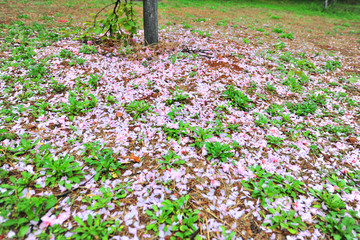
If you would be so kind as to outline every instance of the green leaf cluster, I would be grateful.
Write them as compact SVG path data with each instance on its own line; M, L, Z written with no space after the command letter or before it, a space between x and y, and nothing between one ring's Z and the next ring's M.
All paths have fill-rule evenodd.
M125 106L124 107L127 113L132 114L133 114L133 118L137 120L141 115L143 115L147 116L148 112L152 112L153 106L151 106L148 102L147 104L144 100L140 101L136 101L136 100L131 102Z
M226 99L230 99L233 105L244 111L247 111L253 107L252 100L241 91L235 89L234 85L229 85L225 91L223 93L223 97Z
M170 227L170 232L173 232L175 236L170 237L171 240L174 240L178 238L182 239L186 239L190 237L197 230L196 225L199 219L199 211L187 208L187 203L189 199L189 195L186 195L175 201L165 200L160 204L163 205L159 208L155 205L152 206L152 210L146 210L146 212L154 222L148 225L147 225L146 229L155 231L159 236L159 229L160 225L164 224L163 232L167 232Z
M231 148L230 145L226 144L222 144L219 142L206 142L205 145L207 152L208 157L207 158L208 160L215 159L220 159L220 161L225 163L227 162L229 158L233 157L234 154L231 152Z

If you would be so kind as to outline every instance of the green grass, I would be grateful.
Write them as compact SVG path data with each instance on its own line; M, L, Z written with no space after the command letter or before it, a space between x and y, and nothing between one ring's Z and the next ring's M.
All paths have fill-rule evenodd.
M271 10L275 10L291 12L296 13L300 15L321 16L339 19L345 19L355 21L360 21L360 4L347 4L338 2L327 10L323 12L323 1L318 0L316 1L305 0L299 1L294 0L284 1L271 1L249 0L199 0L195 1L191 0L168 0L168 7L173 7L177 8L186 7L209 8L211 9L226 10L236 7L237 8L247 8L251 7L256 8L265 8Z

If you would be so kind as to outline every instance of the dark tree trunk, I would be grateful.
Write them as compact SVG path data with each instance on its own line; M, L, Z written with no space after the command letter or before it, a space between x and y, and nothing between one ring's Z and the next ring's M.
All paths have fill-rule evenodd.
M143 11L144 27L145 45L157 44L158 42L158 0L143 0Z

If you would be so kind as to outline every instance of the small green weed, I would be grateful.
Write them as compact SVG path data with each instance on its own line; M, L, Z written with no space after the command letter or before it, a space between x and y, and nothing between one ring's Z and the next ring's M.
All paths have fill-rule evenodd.
M99 76L100 75L94 74L90 74L90 79L89 77L88 83L92 88L94 90L97 88L98 84L101 80L103 76L103 74Z
M113 152L112 148L108 149L102 149L100 153L96 154L95 156L89 157L85 159L85 162L89 164L90 166L95 167L96 175L95 173L94 180L97 181L102 176L101 180L103 181L107 178L111 179L115 173L115 175L121 175L120 171L118 170L124 168L124 167L121 162L117 161L113 156Z
M274 85L270 83L269 82L266 86L266 89L270 91L271 92L275 92L276 90L276 89L275 85Z
M206 31L196 30L192 30L193 33L195 33L199 34L199 36L211 37L211 34L210 33Z
M152 210L146 210L146 212L154 222L146 226L146 230L153 230L160 237L160 231L167 232L170 226L170 231L174 233L174 236L170 237L171 240L174 240L178 238L182 239L186 239L190 237L197 229L197 224L199 217L200 212L198 210L194 210L187 208L187 204L189 200L189 195L186 195L175 201L166 200L161 203L162 206L159 208L153 204ZM197 240L202 239L198 236L194 238ZM164 225L163 229L160 228L160 225Z
M114 221L103 221L103 218L98 214L94 217L90 214L89 213L87 220L88 221L84 221L76 215L74 219L79 225L73 232L77 233L72 236L75 239L96 239L98 238L107 240L111 235L116 234L117 234L122 230L123 226L120 226L120 222L116 220L115 224Z
M59 52L58 57L60 58L67 59L71 59L75 57L75 55L72 51L65 49L63 49Z
M226 234L226 230L224 226L220 226L221 230L222 230L222 234L223 238L221 239L226 240L230 240L234 239L234 238L236 234L234 231L232 231L228 234L227 232Z
M248 44L252 42L247 38L243 38L243 43Z
M305 230L306 228L306 224L302 221L300 216L295 217L295 211L293 210L288 211L280 210L279 206L277 210L269 208L269 212L275 215L271 218L271 222L272 224L273 225L269 226L269 229L273 230L280 226L281 229L285 229L288 231L292 234L296 234L301 230ZM266 226L270 223L265 223L264 226Z
M173 98L169 99L165 101L166 105L170 105L176 102L177 102L181 103L186 101L189 97L189 95L188 94L184 94L184 92L183 91L178 89L178 87L177 86L175 91L169 90L170 93L174 95Z
M341 68L341 63L338 61L327 61L324 67L326 69L330 71L333 71L339 68Z
M210 138L213 137L213 130L211 129L205 129L198 127L197 126L195 130L194 128L194 132L197 136L195 137L195 141L194 146L198 147L196 148L201 148L205 144L205 140Z
M68 100L69 100L69 104L63 103L61 103L62 109L63 112L73 116L75 115L79 115L80 113L84 113L89 111L97 105L97 101L96 97L92 94L91 93L89 97L84 96L83 101L77 100L76 96L74 93L70 92Z
M225 163L229 160L227 159L230 158L234 155L231 151L231 147L227 144L222 144L219 142L206 142L205 145L207 152L208 155L207 160L216 159L220 159L220 161Z
M234 85L228 85L226 90L223 93L223 97L226 99L230 99L233 105L244 111L248 111L249 109L253 107L252 100L241 91L235 89Z
M318 198L320 200L331 210L337 212L345 212L345 208L346 206L345 202L341 200L339 196L337 194L333 194L325 190L321 191L319 190L309 189L309 191L313 196Z
M113 198L114 197L112 192L109 187L105 189L106 188L102 187L99 189L102 195L96 195L91 197L87 196L84 197L82 201L83 202L88 203L90 206L87 207L88 210L92 210L95 211L101 209L105 209L109 207L109 203Z
M280 38L291 39L291 40L294 39L294 35L293 37L292 33L282 33L280 36Z
M316 69L316 66L311 62L306 59L302 59L298 60L295 60L295 65L300 68L306 70L312 70Z
M104 145L105 144L102 144L98 141L94 142L91 142L85 143L82 145L86 148L81 152L81 155L85 155L88 156L92 155L92 156L96 157L96 155L100 152Z
M249 180L248 181L242 180L242 184L244 187L252 192L252 197L259 199L263 207L267 207L267 200L271 202L278 198L286 196L296 199L299 193L304 194L305 192L301 189L304 183L289 176L285 176L283 177L277 174L272 174L267 172L259 165L250 168L257 177Z
M267 138L268 146L271 147L279 147L283 144L284 140L283 138L277 137L271 135L267 135L266 138Z
M280 41L279 41L275 43L274 46L276 49L283 50L285 47L286 49L286 44L284 42Z
M134 119L136 120L142 115L148 116L146 115L150 112L152 112L153 106L152 106L144 101L144 100L140 101L133 101L126 105L124 107L127 113L132 114Z
M169 151L168 154L162 156L162 159L164 159L158 162L163 165L161 168L162 169L168 169L180 166L184 164L186 162L183 160L181 160L180 156L179 156L173 151Z
M296 104L286 103L286 104L290 111L294 113L299 116L305 116L305 117L310 114L314 114L318 107L316 103L311 101L304 101L306 102Z
M183 116L185 114L182 112L185 108L182 104L179 106L174 106L176 105L171 106L171 112L170 110L167 114L171 120L173 120L177 117L179 116Z
M326 94L316 93L318 94L312 93L314 94L309 94L306 98L307 101L316 103L317 104L320 106L325 106L327 102L327 98L328 98Z
M185 123L182 121L179 122L175 124L167 124L167 125L163 127L164 133L170 138L174 138L172 139L178 140L183 136L187 135L190 133L189 129L191 130L192 128L189 123Z
M85 44L79 49L79 53L89 54L93 54L97 53L97 50L95 46L93 45L89 45Z
M68 189L71 189L73 183L80 183L81 179L85 178L83 177L82 167L78 163L74 161L74 157L67 154L63 158L60 157L56 160L52 158L44 161L39 164L45 171L47 176L46 181L46 185L50 185L52 187L58 184L64 186ZM65 177L66 181L61 179Z
M270 19L278 20L282 18L280 17L275 15L271 15L273 16L270 16Z
M268 128L268 124L270 120L265 116L259 113L255 113L255 114L258 118L254 121L256 126L262 127L264 128Z
M265 111L273 117L276 116L281 116L281 115L285 110L283 106L284 105L274 103L270 105Z
M76 56L72 61L71 61L67 63L71 66L78 64L79 65L83 65L86 61L86 59Z
M324 217L326 218L320 217L321 221L315 227L321 230L325 233L330 234L331 237L336 240L347 239L357 239L360 235L360 227L356 222L356 220L352 217L346 216L342 218L339 215L334 212L331 212Z
M228 22L228 21L224 19L225 20L219 20L216 24L216 25L221 26L227 26Z
M17 16L17 18L22 19L29 19L29 16L26 14L21 14Z
M26 134L20 135L21 138L20 141L16 147L8 150L10 152L14 153L15 157L17 155L22 155L27 153L37 145L40 140L40 139L34 141L28 137L30 136Z
M323 126L320 130L333 134L334 134L339 137L344 137L354 133L356 131L352 128L349 127L351 126L344 126L340 125L338 126L330 125L331 124Z
M22 197L22 192L18 192L12 193L7 191L4 193L0 194L0 201L4 203L4 207L0 211L0 215L6 219L2 224L2 229L0 229L0 234L4 230L12 230L17 232L15 237L23 238L28 231L30 227L30 222L32 221L36 222L40 221L40 217L42 216L49 210L56 205L57 201L56 197L53 195L46 197ZM0 187L3 188L7 188L3 183Z
M291 77L289 76L286 80L282 82L284 85L289 87L290 91L298 93L302 93L303 91L303 87L298 81L296 77Z
M39 79L43 77L49 73L49 71L46 67L46 64L43 62L41 62L39 63L29 67L28 77L35 79Z
M4 129L0 129L0 142L1 142L7 139L10 140L16 139L17 137L17 135L13 133L8 132L8 130Z
M285 31L281 28L274 28L272 31L272 32L277 33L285 33Z
M52 84L50 85L54 92L59 93L64 92L66 88L66 85L63 84L56 81L57 80L52 80Z
M198 18L193 20L195 21L193 22L205 22L208 20L205 18Z
M310 193L317 198L326 205L330 212L324 217L322 216L318 216L320 220L316 227L324 232L329 234L335 239L353 239L359 236L360 236L360 226L356 222L354 218L358 218L357 213L351 210L346 210L346 206L345 202L341 200L338 194L333 194L324 190L323 191L317 190L309 189ZM345 191L346 186L348 192L351 188L347 188L345 181L340 180L336 177L332 176L332 178L328 178L329 182L333 183L337 186L340 185ZM315 205L314 207L320 208L322 205ZM345 216L346 211L349 215Z

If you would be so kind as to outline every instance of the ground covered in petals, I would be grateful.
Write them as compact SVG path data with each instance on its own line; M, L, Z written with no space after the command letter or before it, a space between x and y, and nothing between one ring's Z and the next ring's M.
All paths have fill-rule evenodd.
M335 239L355 239L360 237L360 157L359 144L360 124L359 44L356 40L358 22L335 24L341 27L325 38L329 45L317 42L312 32L298 26L291 31L274 12L253 25L207 16L205 11L196 16L195 10L179 20L174 17L177 9L171 15L161 14L160 44L144 48L141 31L128 47L112 41L98 42L79 39L82 27L48 17L45 23L26 24L20 21L1 25L0 116L0 238L55 239ZM46 26L51 21L57 22L55 27ZM282 13L286 20L291 13Z

